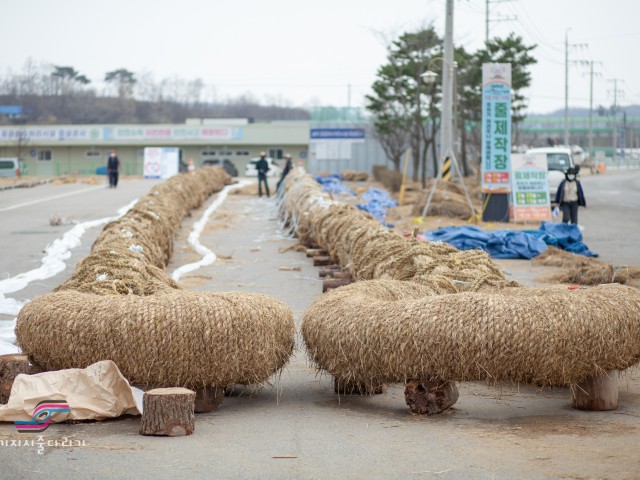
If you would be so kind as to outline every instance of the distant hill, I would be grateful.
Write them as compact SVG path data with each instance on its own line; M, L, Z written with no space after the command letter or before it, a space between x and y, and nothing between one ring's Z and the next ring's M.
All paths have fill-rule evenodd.
M41 96L37 95L0 95L0 105L21 105L26 113L18 119L0 115L0 124L87 124L112 123L182 123L188 118L249 118L256 121L271 120L310 120L310 112L302 108L265 105L249 100L239 99L229 103L209 104L202 103L188 104L166 101L156 102L142 101L112 97L103 97L87 92L78 92L71 95Z
M620 106L619 114L620 116L620 112L626 112L628 117L640 117L640 105L629 105L627 106ZM551 118L564 118L564 109L560 109L546 114L532 113L527 116L530 118L538 118L542 117ZM569 108L568 113L568 117L580 117L585 118L589 116L589 108ZM594 111L593 113L594 117L599 116L609 116L610 114L609 107L599 106L594 106Z

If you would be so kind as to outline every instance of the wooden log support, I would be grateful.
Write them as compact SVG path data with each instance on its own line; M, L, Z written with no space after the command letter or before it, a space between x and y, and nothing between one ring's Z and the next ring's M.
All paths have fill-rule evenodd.
M350 284L353 281L350 279L344 279L326 278L323 281L323 287L322 291L323 293L329 290Z
M203 387L196 390L195 403L194 409L195 413L207 413L216 411L223 402L225 394L225 389L218 387Z
M440 413L455 404L458 399L459 395L457 387L453 381L448 381L437 379L420 379L408 381L405 387L405 400L412 413L417 414L431 414Z
M326 277L330 277L337 272L341 271L341 267L337 265L330 265L332 266L327 266L320 269L319 272L319 276L323 278Z
M337 271L333 272L332 277L335 279L347 280L351 281L353 280L351 274L351 273L343 271Z
M381 385L377 387L373 388L350 381L343 381L338 379L334 377L334 389L335 393L343 395L368 395L381 394L385 393L387 389L387 385Z
M144 435L167 436L178 436L191 435L195 427L195 417L194 412L196 392L183 388L178 387L174 388L159 388L145 392L143 398L143 411L140 429L140 434Z
M313 258L313 265L316 266L326 266L331 265L335 263L332 257L328 256L316 256L314 257Z
M318 248L315 248L311 249L307 249L306 252L306 256L309 257L324 256L328 255L328 251L326 249Z
M27 355L19 354L0 355L0 404L5 404L8 402L13 382L17 375L22 374L28 374L32 373L28 357Z
M572 407L576 409L598 411L616 410L618 406L618 370L612 370L599 375L588 377L584 380L578 383L572 390Z

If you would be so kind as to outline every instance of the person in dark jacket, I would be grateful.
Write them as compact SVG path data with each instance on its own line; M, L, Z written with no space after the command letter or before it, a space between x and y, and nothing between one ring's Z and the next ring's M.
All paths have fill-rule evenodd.
M269 187L267 181L267 172L270 170L269 165L266 159L266 153L261 151L260 158L256 164L256 169L258 173L258 189L259 197L262 197L262 183L264 182L267 197L270 197L270 192Z
M107 171L109 179L109 188L116 188L118 183L118 179L120 166L120 161L116 154L116 150L112 150L108 158L107 165Z
M586 207L586 202L581 184L577 179L578 168L569 168L565 174L565 178L558 187L554 203L558 205L563 212L562 223L578 224L578 206Z
M281 176L280 180L278 181L276 190L279 191L281 186L283 183L285 178L290 171L292 167L292 162L291 155L287 153L284 157L285 159L285 163Z

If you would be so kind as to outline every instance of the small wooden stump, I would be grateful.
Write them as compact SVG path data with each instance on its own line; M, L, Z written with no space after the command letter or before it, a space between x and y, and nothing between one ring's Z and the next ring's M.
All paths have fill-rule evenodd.
M601 411L615 410L618 406L618 370L611 370L601 375L591 376L580 382L577 385L573 390L572 401L572 407L578 409L584 410Z
M329 290L350 284L352 283L351 279L343 279L325 278L323 281L323 287L322 291L323 293Z
M306 249L306 257L324 256L328 255L328 251L326 249L318 248L314 248L310 249Z
M313 258L313 265L316 266L324 266L331 265L335 263L332 257L330 256L316 256L314 257Z
M13 383L17 375L22 374L32 374L28 356L23 354L9 354L0 356L0 404L6 404L8 401Z
M344 271L336 271L331 275L334 279L338 279L352 281L352 277L351 273Z
M342 381L334 377L334 389L335 393L343 395L367 395L382 394L386 392L387 386L383 384L377 387L373 388L354 382L350 381Z
M203 387L196 390L194 413L207 413L216 411L223 402L225 394L225 389L218 387Z
M194 409L196 393L184 388L178 387L174 388L159 388L145 392L143 398L143 412L140 429L140 434L145 435L168 436L178 436L191 435L195 427L195 420Z
M325 277L332 276L337 272L341 271L341 267L337 265L332 265L330 266L326 266L319 270L319 276L324 278Z
M440 413L455 404L459 396L458 390L454 382L436 379L431 380L425 379L407 381L405 389L405 400L412 413L417 414L431 414Z

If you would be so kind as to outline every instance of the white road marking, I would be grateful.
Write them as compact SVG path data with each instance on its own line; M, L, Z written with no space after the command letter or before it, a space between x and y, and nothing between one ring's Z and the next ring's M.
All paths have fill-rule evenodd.
M28 206L50 201L55 199L67 197L99 189L103 189L106 187L104 185L100 185L79 190L51 196L19 204L8 206L9 207L0 208L0 212L8 211Z

